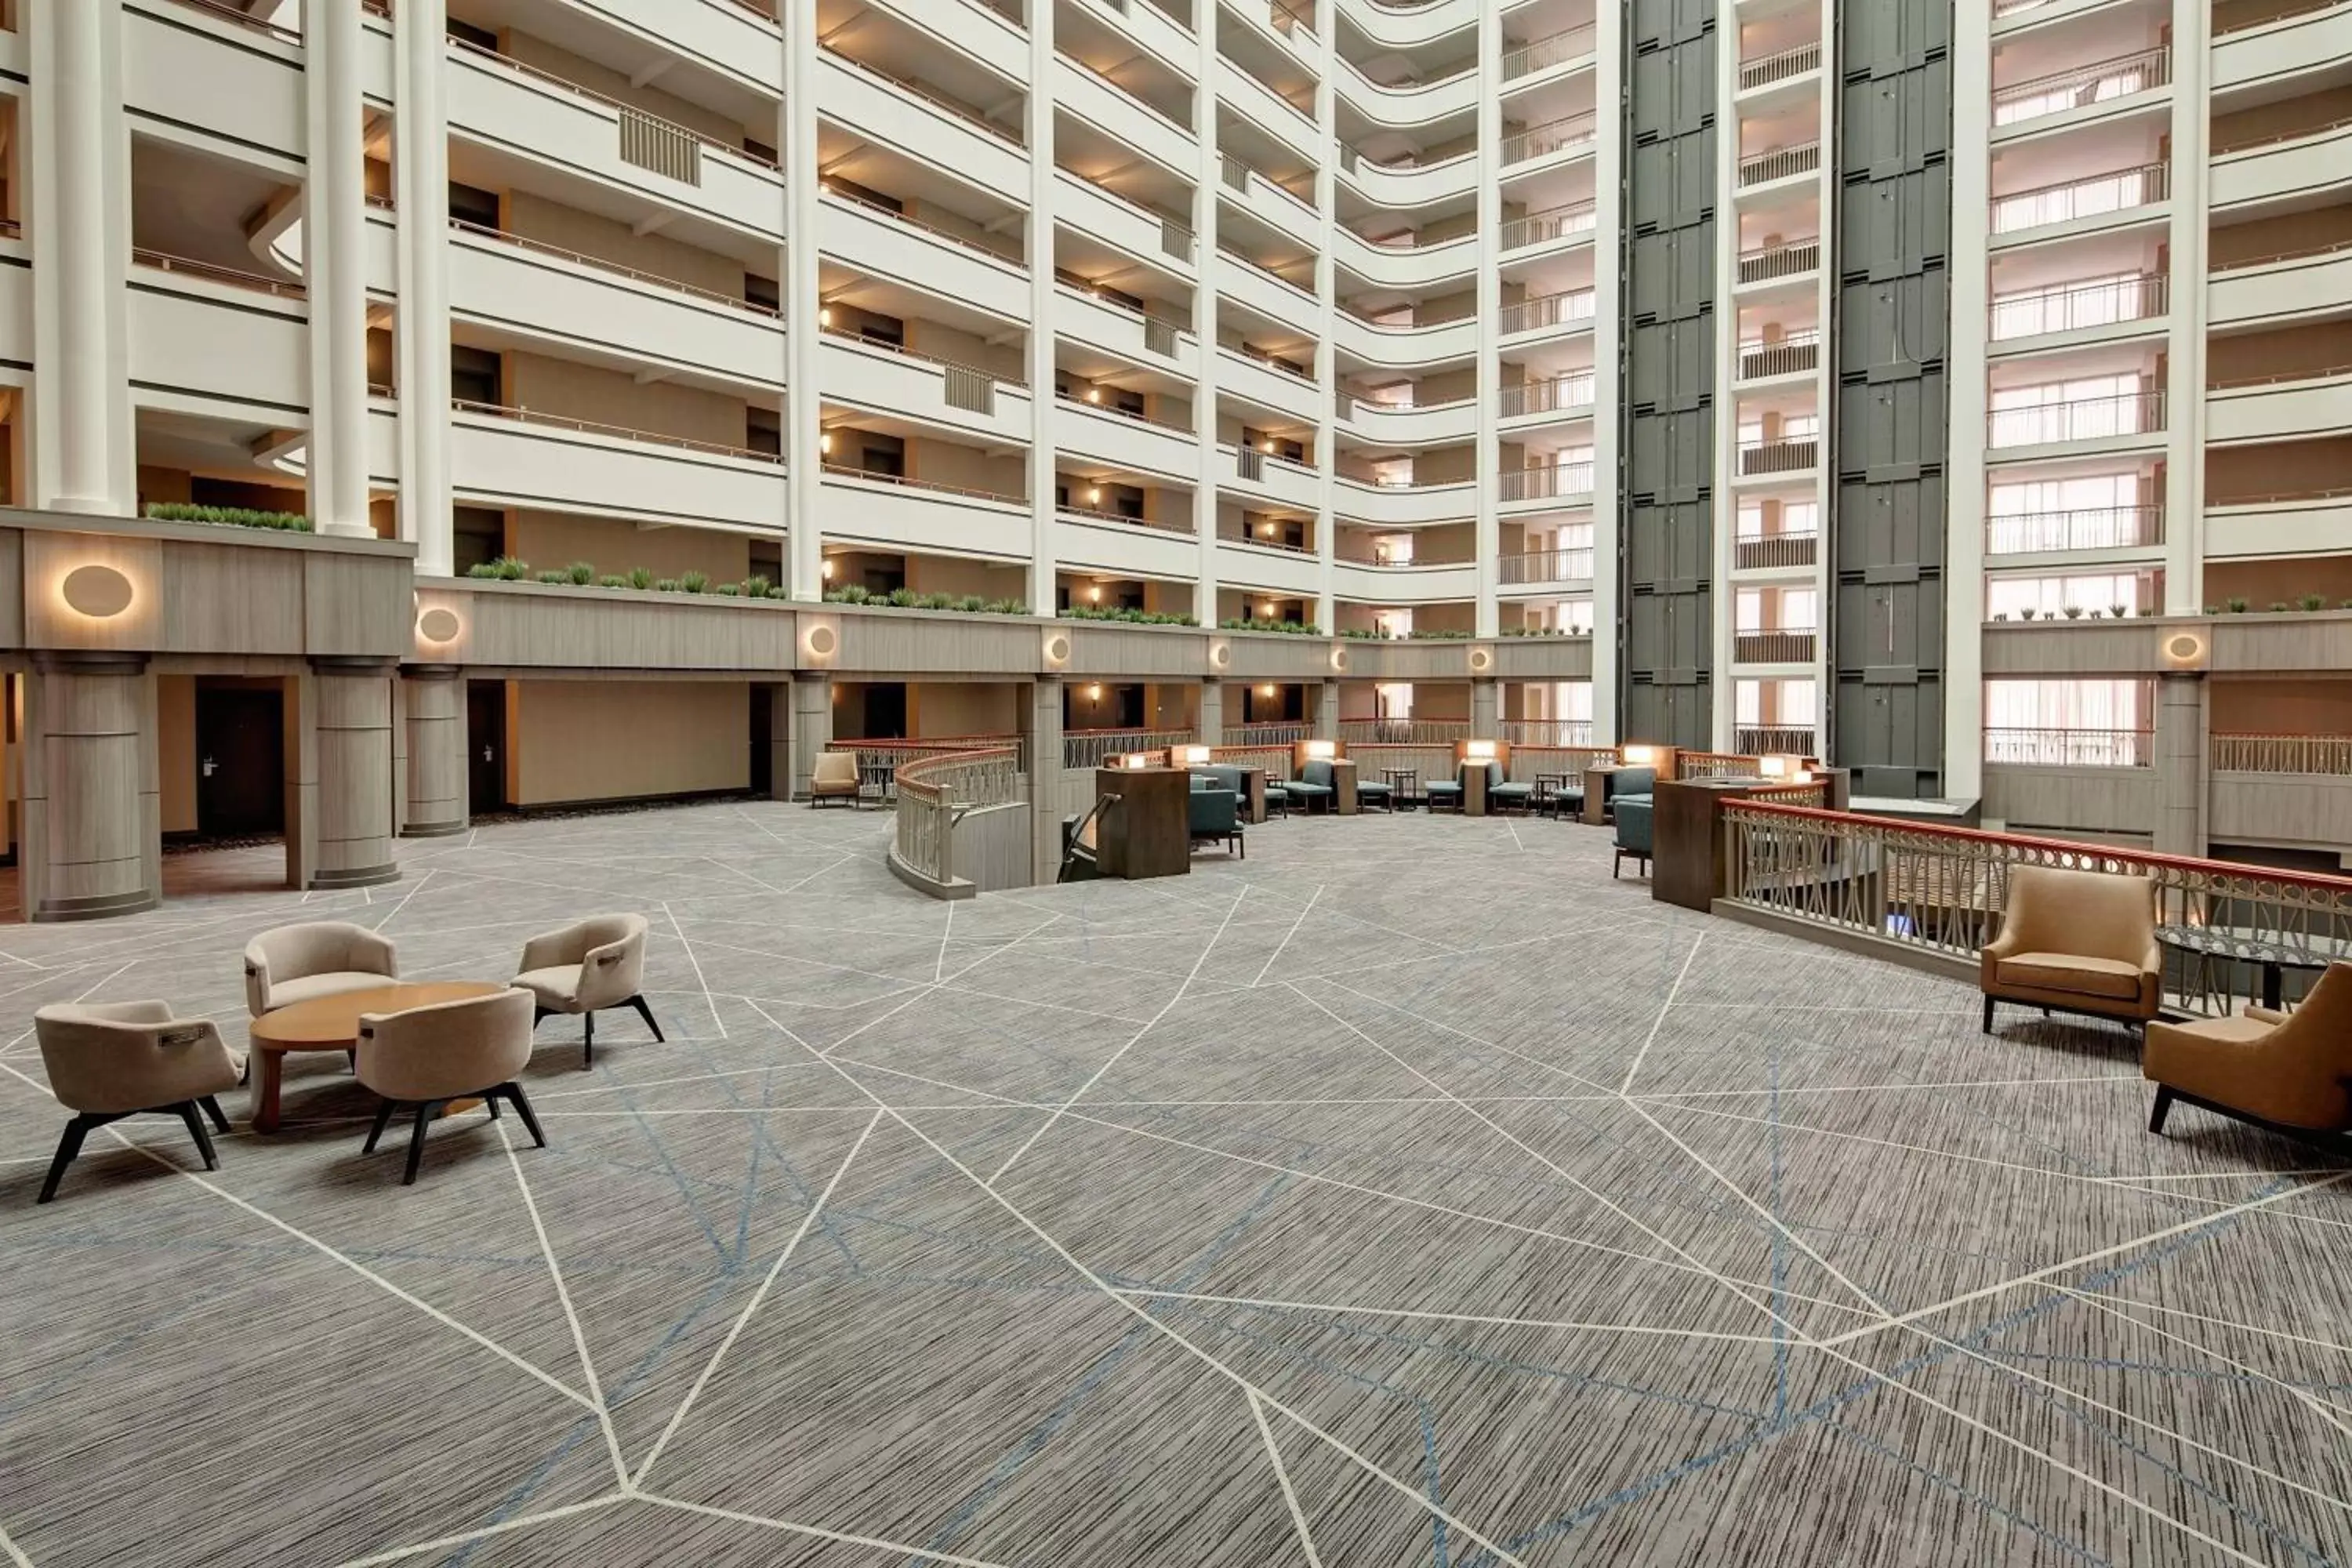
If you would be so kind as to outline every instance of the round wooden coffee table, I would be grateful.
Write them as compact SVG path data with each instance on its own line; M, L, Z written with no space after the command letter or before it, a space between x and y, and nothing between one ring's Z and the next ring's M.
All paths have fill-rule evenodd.
M297 1051L353 1051L359 1033L359 1020L363 1015L396 1013L415 1008L497 994L509 988L499 983L455 981L433 983L394 984L339 994L274 1009L250 1023L250 1040L255 1058L250 1124L257 1132L274 1132L280 1127L280 1087L284 1055Z

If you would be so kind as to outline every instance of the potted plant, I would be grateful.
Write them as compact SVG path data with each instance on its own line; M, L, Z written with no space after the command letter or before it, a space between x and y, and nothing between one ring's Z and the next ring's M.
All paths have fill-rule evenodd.
M2122 605L2117 605L2111 606L2112 617L2120 620L2127 617L2130 613L2129 607Z
M2305 594L2299 600L2300 608L2305 612L2316 612L2326 608L2326 600L2323 595L2316 594Z

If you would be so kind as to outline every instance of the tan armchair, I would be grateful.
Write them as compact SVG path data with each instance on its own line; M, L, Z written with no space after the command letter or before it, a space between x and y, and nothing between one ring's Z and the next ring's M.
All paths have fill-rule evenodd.
M811 777L810 803L814 808L829 801L845 801L856 809L860 803L858 762L855 752L826 751L816 755Z
M2255 1006L2241 1016L2183 1024L2156 1023L2147 1027L2143 1074L2158 1086L2148 1128L2161 1134L2171 1105L2178 1099L2231 1117L2301 1131L2352 1132L2352 963L2331 964L2298 1007L2290 1014Z
M532 1027L550 1014L576 1015L583 1016L583 1070L592 1065L595 1012L622 1005L635 1008L660 1044L666 1039L641 991L648 921L635 914L618 914L591 918L564 929L533 937L527 943L513 984L531 993L536 1004Z
M347 922L327 921L285 926L261 933L247 944L244 957L248 1011L257 1019L269 1011L324 996L380 987L396 981L398 973L394 942L366 928Z
M538 1121L515 1077L528 1061L531 1048L531 994L519 988L390 1014L362 1015L358 1039L357 1069L360 1081L382 1099L362 1152L373 1154L395 1110L413 1107L415 1119L403 1185L415 1183L428 1127L452 1100L481 1098L494 1121L499 1117L499 1100L510 1100L538 1146L547 1146Z
M135 1114L176 1112L185 1123L208 1171L220 1168L204 1118L226 1134L230 1126L214 1096L239 1083L244 1060L226 1047L215 1025L207 1018L177 1019L169 1005L157 1000L110 1004L51 1005L35 1014L36 1031L51 1089L60 1103L77 1113L66 1127L37 1203L49 1203L89 1131Z
M2157 939L2153 885L2141 877L2020 865L2010 868L2008 901L2000 935L1980 952L1980 986L1984 995L1983 1030L1991 1033L1995 1000L2144 1025L2158 1012L2163 959Z

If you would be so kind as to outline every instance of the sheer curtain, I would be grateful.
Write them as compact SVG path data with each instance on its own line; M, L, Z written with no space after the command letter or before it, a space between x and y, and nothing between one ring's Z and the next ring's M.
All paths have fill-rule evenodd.
M2141 505L2142 479L2135 470L2070 478L1996 484L1989 491L1989 551L1992 553L2119 547L2155 542L2145 525L2153 520Z
M2144 766L2147 751L2145 738L2153 710L2152 688L2145 681L2126 679L1991 679L1984 684L1985 758L1986 762L2080 766Z

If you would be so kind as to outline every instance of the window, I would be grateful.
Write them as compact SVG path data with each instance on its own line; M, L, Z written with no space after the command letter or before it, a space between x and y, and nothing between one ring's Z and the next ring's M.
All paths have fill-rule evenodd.
M863 473L893 479L905 477L905 444L902 438L892 436L856 431L843 431L842 437L859 443L856 466Z
M2105 616L2117 606L2133 610L2159 601L2161 573L2146 570L2027 576L1994 576L1987 582L1987 615L2021 620L2029 608L2037 617L2056 618L2071 608L2078 613Z
M749 405L746 410L746 449L765 455L779 457L782 456L782 435L780 416L777 411L756 405Z
M505 513L499 510L460 505L452 508L453 537L453 574L464 577L473 566L487 564L505 552Z
M1994 484L1989 493L1989 552L1999 553L2124 547L2155 542L2153 509L2141 505L2143 480L2135 470L2114 473Z
M2128 372L2033 385L1995 388L1991 394L1990 446L2000 447L2132 435L2154 427L2152 400L2143 396L2140 375Z
M777 280L747 271L744 279L744 300L748 303L773 310L781 308L780 286Z
M450 219L478 228L496 231L502 229L500 198L497 193L451 180L446 189Z
M1411 718L1414 688L1411 683L1382 683L1375 687L1377 717L1385 720L1402 720Z
M499 52L499 37L494 31L455 19L446 19L446 37L493 53Z
M2151 282L2136 272L2126 271L2049 286L1996 294L1993 304L1990 335L1997 340L2072 330L2138 320L2152 312Z
M2153 710L2151 688L2147 682L2126 679L1990 679L1984 684L1985 760L1990 763L2083 766L2145 766L2147 750L2145 739Z
M451 351L451 397L457 402L492 407L502 406L502 359L497 353L456 344Z
M820 182L823 187L836 194L895 215L904 215L906 205L899 199L838 175L825 175Z
M1544 616L1544 622L1555 630L1574 635L1591 635L1595 626L1594 605L1591 599L1571 599L1556 604ZM1584 687L1587 694L1587 711L1583 714L1567 716L1589 718L1589 682Z
M1790 535L1810 536L1817 531L1818 503L1811 500L1796 501L1748 500L1740 503L1736 515L1736 538L1745 541ZM1766 523L1777 509L1778 527L1768 531Z
M2000 233L2122 210L2164 197L2166 167L2158 165L2127 170L2061 186L2024 192L1993 200L1992 230Z

